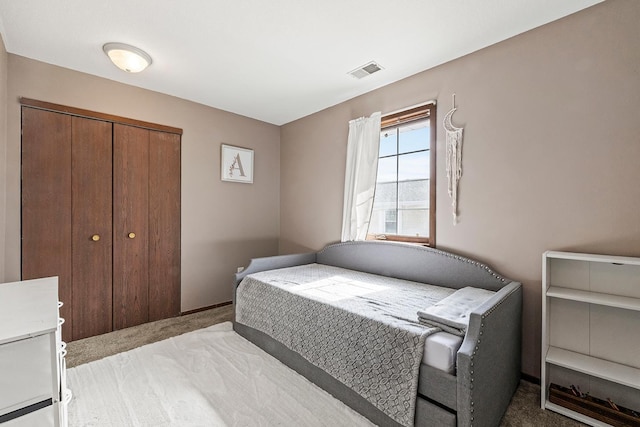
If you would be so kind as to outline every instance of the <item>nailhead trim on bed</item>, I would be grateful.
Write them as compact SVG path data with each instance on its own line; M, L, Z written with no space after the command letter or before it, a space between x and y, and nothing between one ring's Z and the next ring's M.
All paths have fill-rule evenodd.
M487 265L471 259L461 256L448 253L434 248L421 246L417 247L412 247L407 244L407 248L415 250L426 251L432 252L438 255L443 256L448 258L452 258L456 260L465 262L478 267L485 270L494 277L502 282L506 282L508 280L495 272ZM327 248L331 247L340 246L345 246L354 244L354 242L340 242L342 243L337 243L324 248L318 252L319 254L324 252ZM370 243L375 244L390 244L388 243L372 242Z
M474 386L473 384L474 380L473 376L475 371L472 369L470 371L471 377L470 382L471 382L470 386L471 410L472 415L474 412L474 401L473 392ZM489 315L508 298L510 294L503 298L488 311L480 317L484 320ZM479 344L481 343L481 339L477 339L477 344L472 354L471 359L470 366L473 368L474 366L474 358L479 350ZM481 321L481 329L485 327L485 324ZM473 414L469 420L474 421ZM478 335L483 335L482 329ZM473 427L473 423L470 423L470 427ZM506 280L502 278L503 281Z

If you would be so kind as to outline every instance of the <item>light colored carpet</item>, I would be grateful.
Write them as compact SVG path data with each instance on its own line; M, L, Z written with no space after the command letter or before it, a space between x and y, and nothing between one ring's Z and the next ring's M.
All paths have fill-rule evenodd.
M233 305L224 306L191 314L143 324L137 326L119 330L105 334L74 341L68 343L67 348L68 352L66 358L67 367L72 367L103 358L107 356L130 350L140 346L163 340L181 334L223 322L233 320Z
M145 324L113 332L68 343L67 366L71 367L80 365L135 348L191 331L228 321L233 320L233 306L229 305L197 313ZM501 427L567 427L584 426L582 424L551 411L544 411L540 409L540 387L535 384L522 380L501 423Z
M307 426L311 427L332 426L372 426L370 422L360 415L234 332L230 322L225 322L72 368L68 372L68 383L75 396L69 406L69 426L121 427L148 426Z

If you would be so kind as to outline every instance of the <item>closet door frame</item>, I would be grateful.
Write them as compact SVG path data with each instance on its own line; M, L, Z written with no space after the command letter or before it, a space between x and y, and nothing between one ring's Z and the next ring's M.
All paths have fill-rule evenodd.
M23 97L20 97L20 105L39 109L68 114L73 116L77 116L101 120L133 126L137 127L180 135L184 134L182 129L154 123L137 120L115 115L108 114L72 107L52 103Z
M180 314L180 251L181 247L180 236L181 220L180 197L180 158L182 129L68 106L22 97L20 103L23 109L44 110L70 116L69 122L73 116L111 122L115 133L115 126L119 124L149 130L151 135L149 143L162 142L163 146L158 153L149 152L149 186L166 184L168 189L158 192L157 188L148 188L148 207L156 209L161 197L175 197L174 202L163 211L149 213L147 225L143 235L147 236L148 259L152 262L161 262L159 269L149 273L148 295L149 305L147 316L149 321ZM57 275L68 278L69 283L65 289L60 288L60 298L65 304L60 311L67 316L65 340L78 339L71 336L72 311L73 299L71 281L72 271L71 266L72 262L70 252L62 267L40 269L39 271L30 271L25 265L25 250L23 241L22 255L22 279L37 275ZM177 174L174 170L170 176L163 176L160 171L163 165L174 164L178 161ZM61 244L67 240L71 248L71 224L69 219L69 226L62 230ZM68 180L58 181L61 186L71 186L71 169L69 169ZM115 307L112 307L112 328L116 330ZM63 201L64 206L69 205L69 209L65 208L64 212L71 210L71 199L67 203ZM71 162L71 145L63 154L68 151L69 163ZM115 234L115 218L112 218L113 230ZM154 282L162 280L160 287ZM116 144L112 135L112 144ZM164 295L167 301L161 301ZM177 178L178 182L171 182ZM148 264L147 271L151 268Z

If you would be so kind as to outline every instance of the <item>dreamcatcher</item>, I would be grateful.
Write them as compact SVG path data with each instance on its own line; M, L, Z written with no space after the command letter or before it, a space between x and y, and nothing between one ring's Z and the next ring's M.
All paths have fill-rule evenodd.
M462 148L463 128L458 128L453 125L451 119L453 114L457 109L455 106L455 94L453 94L453 108L444 116L443 124L446 134L446 169L448 184L448 193L452 200L453 220L453 225L457 225L457 200L458 182L462 174Z

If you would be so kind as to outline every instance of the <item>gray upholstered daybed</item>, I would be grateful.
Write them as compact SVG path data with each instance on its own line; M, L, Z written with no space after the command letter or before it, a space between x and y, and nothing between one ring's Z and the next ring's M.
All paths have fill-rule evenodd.
M236 331L380 426L414 425L419 426L498 426L519 381L521 338L521 284L501 277L484 264L455 254L424 247L383 242L349 242L330 245L319 252L253 259L246 269L236 275L236 320L233 327ZM268 282L287 284L300 275L325 283L332 281L331 274L347 277L358 289L362 285L366 292L388 292L387 280L401 279L401 285L410 287L402 290L399 305L412 305L416 286L428 288L435 293L425 299L442 298L438 291L449 292L469 286L495 291L482 305L472 311L457 354L453 354L455 370L449 373L419 361L413 372L401 364L415 362L411 343L421 340L416 349L425 342L418 330L423 326L382 310L379 318L392 326L375 324L349 313L344 318L343 308L327 307L301 299L308 286L297 282L288 291L278 287L272 292ZM414 376L415 383L396 384L397 376L388 372L380 374L381 387L365 383L379 377L377 372L397 363L405 375ZM387 360L380 351L397 352L400 360ZM398 397L379 391L392 382L391 389L398 390ZM349 371L360 361L365 367L350 378ZM410 418L396 415L395 409L410 411ZM360 341L372 341L370 349L360 348ZM350 309L351 298L336 302ZM365 301L370 306L385 305L384 301ZM336 362L340 357L352 358L341 365ZM319 344L324 338L336 343ZM341 284L330 283L329 287L340 288ZM405 337L409 347L400 347ZM398 332L392 329L401 324ZM298 334L298 340L289 337ZM305 308L296 310L303 303Z

